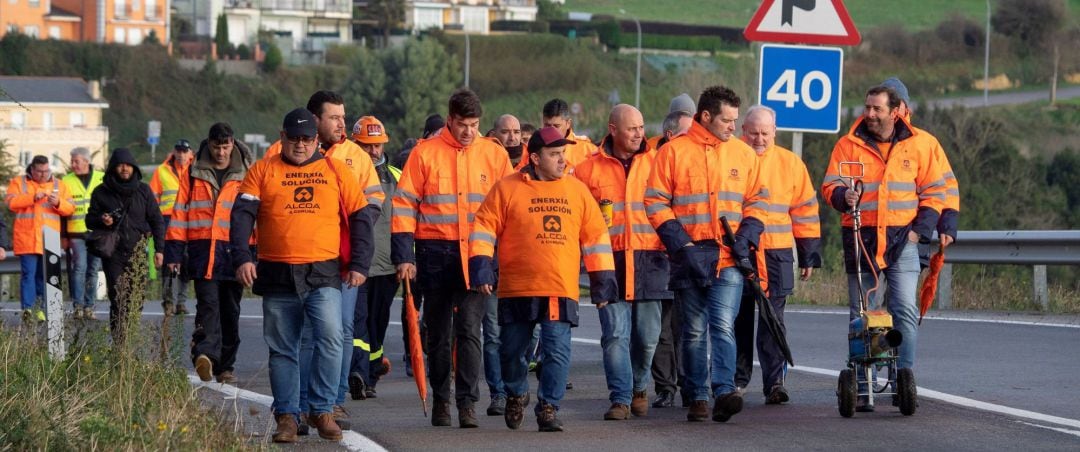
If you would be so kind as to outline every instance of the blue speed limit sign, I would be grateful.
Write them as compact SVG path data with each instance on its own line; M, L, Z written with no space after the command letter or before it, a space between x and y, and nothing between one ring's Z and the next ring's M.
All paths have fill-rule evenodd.
M759 103L774 109L777 114L777 128L781 130L807 132L836 133L840 127L840 103L842 86L843 52L840 48L778 45L762 45L758 85Z

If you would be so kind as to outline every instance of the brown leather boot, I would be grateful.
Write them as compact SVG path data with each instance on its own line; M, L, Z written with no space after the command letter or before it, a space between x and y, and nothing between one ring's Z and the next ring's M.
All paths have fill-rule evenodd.
M630 409L627 405L619 403L613 403L604 415L604 420L626 420L630 418Z
M639 417L646 416L649 408L649 403L646 391L642 391L640 392L634 392L630 406L630 410L633 415Z
M308 420L310 426L316 428L321 438L329 440L337 441L342 439L342 431L334 419L332 413L328 412L315 415L309 415Z
M432 426L450 426L452 421L450 411L450 401L445 401L435 400L433 404L431 422Z
M693 422L701 422L707 420L709 417L709 410L708 401L700 400L693 400L690 404L687 414L687 420Z
M298 441L297 435L298 427L296 420L295 415L291 414L276 414L275 419L277 424L275 433L271 436L274 443L294 443Z

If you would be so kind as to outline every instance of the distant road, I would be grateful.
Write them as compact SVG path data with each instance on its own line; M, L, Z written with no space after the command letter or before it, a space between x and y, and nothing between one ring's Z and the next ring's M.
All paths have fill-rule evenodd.
M988 106L1012 105L1049 100L1049 90L992 93L988 97L987 102ZM977 96L935 99L927 101L928 106L942 108L961 106L972 108L984 107L984 99L982 95ZM1058 88L1058 100L1065 100L1080 97L1080 86L1066 86ZM917 107L919 103L912 102Z

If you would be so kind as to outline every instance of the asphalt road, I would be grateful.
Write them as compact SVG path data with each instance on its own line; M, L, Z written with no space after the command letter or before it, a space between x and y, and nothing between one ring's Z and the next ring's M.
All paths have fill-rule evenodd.
M353 416L353 429L389 450L454 450L559 449L570 443L582 450L825 449L898 446L916 450L997 450L1012 446L1030 450L1079 450L1080 444L1080 385L1075 380L1080 371L1080 316L1058 316L940 312L925 321L919 332L919 356L916 369L922 404L914 416L904 417L894 408L880 402L876 413L857 413L853 419L840 418L835 405L836 372L843 366L846 350L846 314L840 310L791 306L787 315L790 340L797 366L791 370L787 382L793 401L786 406L764 406L758 373L748 390L745 409L727 423L687 423L683 408L651 409L648 417L619 422L601 420L608 404L599 344L599 326L594 307L583 307L581 328L575 328L571 377L576 388L567 392L560 415L568 431L558 434L538 434L532 414L527 411L525 427L517 432L506 429L501 418L483 416L486 400L479 402L480 429L432 428L421 410L413 380L403 374L400 324L391 325L387 348L395 369L379 383L379 398L345 403ZM240 388L269 396L266 348L261 337L261 308L257 300L243 301L242 341L237 371ZM266 433L271 430L269 410L246 398L251 410L230 410L248 412L250 431ZM308 437L299 449L338 450L339 445ZM160 322L160 306L149 304L145 316L149 322ZM6 322L14 322L13 304L4 304ZM213 402L215 392L202 389L203 396ZM216 403L228 403L236 395L227 395Z

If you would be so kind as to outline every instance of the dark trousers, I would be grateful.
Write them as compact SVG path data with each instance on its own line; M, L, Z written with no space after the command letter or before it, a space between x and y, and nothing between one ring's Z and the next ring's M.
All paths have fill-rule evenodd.
M130 285L129 277L124 275L129 263L133 265L145 265L144 255L140 254L135 257L118 253L112 259L102 259L102 267L106 277L107 293L110 301L109 318L109 324L114 346L122 345L125 341L127 336L127 326L126 322L129 311L133 309L141 312L143 305L131 306L130 295ZM118 286L124 286L127 293L122 301L118 299Z
M448 401L450 396L450 377L452 367L456 367L454 394L458 408L472 407L479 398L479 382L482 370L482 350L481 325L485 310L484 297L477 292L460 290L452 291L425 291L424 317L427 328L427 345L429 374L436 401Z
M200 355L206 355L213 363L213 369L215 374L233 370L240 341L239 330L240 303L243 291L241 284L235 281L223 281L194 279L194 287L197 302L194 327L192 338L191 357L193 361Z
M351 372L360 373L368 386L374 386L377 382L375 362L381 360L384 354L383 345L389 322L391 306L398 286L395 274L369 277L364 285L360 286L354 316Z
M734 332L737 350L735 381L736 386L744 388L748 387L752 375L755 343L755 319L759 317L755 312L756 305L752 289L744 288L739 312L735 319ZM759 323L756 334L756 344L762 369L763 391L766 396L774 385L783 385L786 371L784 356L778 344L765 326ZM786 303L786 296L769 297L769 301L780 322L783 330L783 316Z
M682 314L679 304L677 300L661 300L662 305L661 316L661 331L651 367L651 373L654 380L654 388L657 393L666 391L674 394L683 384L682 368L679 364L679 358L681 351L680 341L682 328Z

